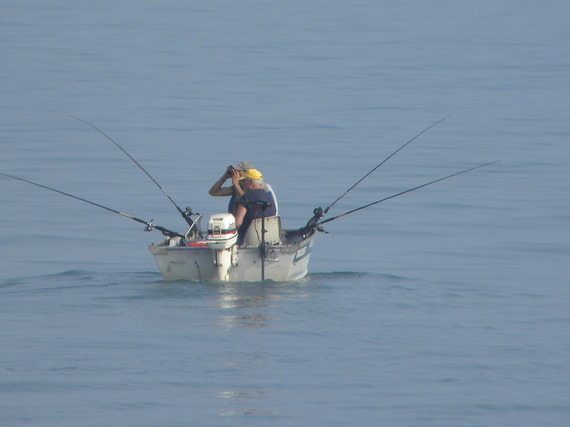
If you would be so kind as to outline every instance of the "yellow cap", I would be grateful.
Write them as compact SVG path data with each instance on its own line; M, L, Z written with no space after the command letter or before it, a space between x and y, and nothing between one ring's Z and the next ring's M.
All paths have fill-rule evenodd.
M261 173L256 169L250 169L246 171L245 175L239 178L241 180L249 179L262 181L263 177Z

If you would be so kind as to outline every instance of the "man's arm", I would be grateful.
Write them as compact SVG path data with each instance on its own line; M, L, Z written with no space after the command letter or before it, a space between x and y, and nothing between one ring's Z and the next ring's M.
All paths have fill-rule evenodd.
M209 193L212 196L231 196L233 193L233 187L222 187L225 181L231 176L228 169L224 174L219 180L215 182L213 186L210 188ZM232 179L233 181L233 176Z
M236 227L239 229L243 222L245 215L247 211L246 207L242 204L239 204L235 215L236 221Z

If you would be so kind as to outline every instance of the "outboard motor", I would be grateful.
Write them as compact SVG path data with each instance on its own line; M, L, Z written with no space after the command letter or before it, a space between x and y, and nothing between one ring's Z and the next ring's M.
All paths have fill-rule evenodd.
M218 280L223 281L229 281L229 276L228 271L230 267L236 263L237 251L237 244L238 232L236 227L235 218L231 213L219 213L211 216L208 222L208 228L206 241L209 248L213 250L214 260L218 270Z

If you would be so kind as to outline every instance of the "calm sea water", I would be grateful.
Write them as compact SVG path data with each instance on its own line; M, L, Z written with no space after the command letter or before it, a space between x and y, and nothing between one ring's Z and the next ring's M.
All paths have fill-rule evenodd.
M397 148L443 116L452 115L409 145L334 206L332 216L477 164L504 158L499 164L433 185L330 223L317 242L308 277L296 283L213 284L163 281L146 246L162 236L142 232L142 225L98 208L0 176L0 425L5 426L499 426L566 426L570 421L570 218L569 181L570 143L570 3L561 1L298 1L120 2L3 0L0 10L0 172L21 176L170 228L185 231L176 209L141 171L103 136L71 116L88 120L109 134L143 164L177 202L207 216L224 209L227 201L207 196L207 190L230 162L249 160L259 167L278 194L285 227L303 226L316 206L326 206Z

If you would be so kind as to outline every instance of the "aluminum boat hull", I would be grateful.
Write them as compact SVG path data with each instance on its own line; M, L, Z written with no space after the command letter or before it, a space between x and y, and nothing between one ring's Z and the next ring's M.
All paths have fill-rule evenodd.
M227 271L227 274L224 279L220 278L219 270L216 261L216 250L202 244L179 245L176 241L167 241L153 244L149 246L149 250L153 255L165 280L210 281L228 280L234 282L253 282L262 280L262 252L260 247L235 247L234 261ZM267 246L263 263L264 275L265 280L280 281L291 281L300 279L307 275L309 262L316 234L315 232L308 236L294 236L287 239L287 243Z

